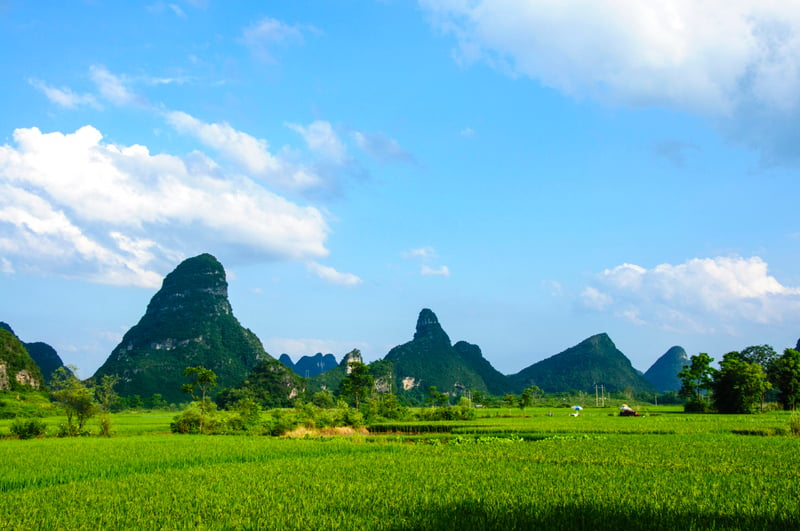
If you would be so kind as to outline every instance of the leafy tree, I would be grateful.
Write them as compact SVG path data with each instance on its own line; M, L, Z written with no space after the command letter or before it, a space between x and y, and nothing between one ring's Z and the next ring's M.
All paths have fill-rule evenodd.
M116 375L104 374L101 379L100 384L95 387L95 394L103 412L100 423L100 434L107 437L111 435L111 422L110 409L118 402L119 397L115 391L114 387L120 379Z
M533 403L535 395L534 394L534 390L531 388L526 388L520 395L518 401L519 408L523 410L527 407L530 407Z
M739 356L744 362L760 364L765 371L777 357L776 351L769 345L762 345L760 346L750 346L739 352Z
M725 413L751 413L763 395L771 386L767 380L765 371L761 365L743 360L740 352L730 352L725 355L720 363L720 370L714 374L712 386L713 390L713 402L718 412Z
M209 400L208 397L209 392L217 385L217 377L213 370L200 366L188 367L184 370L184 375L194 379L193 383L184 384L181 389L192 396L193 400L200 402L200 432L204 434L204 422Z
M679 392L679 396L687 400L686 411L697 409L703 410L707 401L707 394L711 390L714 376L716 371L711 365L713 359L706 353L700 353L690 357L690 364L685 366L677 375L681 382L681 388Z
M778 399L785 410L796 410L800 400L800 351L793 349L786 349L782 355L774 360L770 368L770 376L775 386L779 391Z
M374 381L373 377L369 372L369 368L365 364L358 362L351 362L348 367L350 372L341 382L339 391L340 395L352 399L355 404L355 408L358 409L361 401L367 398L371 393L374 388Z
M771 379L771 368L778 356L775 350L770 345L764 345L758 346L750 346L744 349L739 353L739 357L744 361L760 365L766 374L767 381L772 385L764 391L760 398L760 408L763 413L766 398L766 394L769 389L776 386L776 382Z
M166 401L161 393L154 393L151 397L149 401L150 407L153 409L165 409L168 405Z
M326 389L313 394L311 400L312 403L316 406L323 409L328 409L333 408L336 404L334 395L330 391Z
M513 407L517 401L517 399L515 395L510 393L504 396L503 399L504 404L508 407Z
M427 401L434 407L439 406L443 407L449 405L449 396L445 393L439 392L437 386L430 386L428 390L428 396Z
M75 375L77 368L73 366L65 367L61 366L53 374L50 385L52 399L63 408L67 417L66 435L76 435L82 432L86 421L96 413L97 407L92 393Z
M100 384L95 387L95 394L98 402L102 410L105 414L108 414L113 406L118 402L119 397L114 388L120 378L114 375L107 374L102 376Z

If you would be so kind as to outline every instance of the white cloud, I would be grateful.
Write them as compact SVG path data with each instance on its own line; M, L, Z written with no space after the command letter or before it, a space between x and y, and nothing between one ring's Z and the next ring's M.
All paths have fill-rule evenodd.
M170 111L165 114L166 121L179 132L194 137L206 146L214 149L228 160L236 164L251 175L262 179L268 183L286 190L302 191L319 186L323 183L319 176L309 169L299 166L284 158L270 154L268 142L235 129L227 123L205 123L181 111Z
M434 248L429 246L424 247L416 248L406 252L403 255L410 258L419 258L423 260L429 260L436 257L436 252Z
M72 109L84 106L96 108L100 107L95 97L91 94L77 94L67 87L58 88L50 86L40 80L30 78L29 83L40 91L53 103L61 107Z
M101 95L107 100L116 105L122 106L137 105L143 105L143 100L137 95L128 89L123 79L107 70L104 66L98 65L94 65L90 67L90 77L96 85Z
M316 28L309 26L290 25L273 18L267 17L255 23L244 30L242 39L244 43L259 60L270 64L275 62L271 49L276 45L284 45L290 43L302 43L304 39L304 34L310 32L317 32Z
M624 105L671 107L715 118L727 132L741 130L741 136L753 128L752 119L759 119L758 130L776 130L768 126L776 119L796 125L800 107L800 3L781 0L667 0L653 3L636 0L581 0L522 2L510 0L419 0L436 27L457 40L456 56L461 63L483 61L511 75L529 77L578 98L589 97ZM754 144L761 133L752 135Z
M355 286L362 283L362 279L354 274L348 273L342 273L331 267L327 266L312 261L307 263L308 270L320 278L331 283L346 286Z
M625 264L606 270L595 278L594 285L586 287L581 294L581 301L585 307L597 311L610 311L633 322L664 328L708 332L734 329L737 323L775 324L800 312L800 287L786 287L768 273L768 264L758 257L744 258L719 257L715 258L693 259L678 265L662 264L650 269L631 264Z
M3 257L0 257L0 272L6 274L14 274L15 270L11 261Z
M326 121L318 120L305 127L298 124L289 123L285 124L291 129L302 135L309 149L314 153L320 156L327 161L337 165L343 165L348 163L349 158L347 154L347 148L334 130L330 123Z
M299 206L245 178L230 176L200 152L183 158L165 154L151 155L145 145L120 146L104 143L99 130L86 126L69 135L58 132L44 134L36 128L15 130L15 146L0 146L0 251L6 259L14 258L16 269L61 274L107 283L157 286L162 275L183 256L218 248L267 260L307 260L328 255L324 243L330 229L316 208Z
M423 264L420 271L421 275L426 276L450 276L450 271L448 267L443 265L439 267L435 268Z
M603 311L612 302L612 298L608 295L599 291L599 290L590 286L584 289L581 293L581 302L588 308L599 311Z
M437 252L432 246L424 246L407 251L401 254L406 258L421 262L420 274L424 276L441 276L450 277L450 272L448 266L444 265L433 267L429 263L437 257Z

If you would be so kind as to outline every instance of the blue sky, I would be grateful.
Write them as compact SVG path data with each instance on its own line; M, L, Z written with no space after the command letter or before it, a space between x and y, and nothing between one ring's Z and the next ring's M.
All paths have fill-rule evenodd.
M800 3L782 1L579 1L437 0L226 2L198 0L167 2L20 2L0 1L0 95L5 103L0 118L0 313L24 341L47 341L85 376L91 375L140 316L165 275L185 258L209 251L226 266L234 314L277 356L361 350L370 362L412 337L418 311L431 307L452 339L474 342L499 371L511 373L605 331L638 369L645 370L674 344L719 358L728 351L766 342L781 351L800 338L800 228L796 214L800 141Z

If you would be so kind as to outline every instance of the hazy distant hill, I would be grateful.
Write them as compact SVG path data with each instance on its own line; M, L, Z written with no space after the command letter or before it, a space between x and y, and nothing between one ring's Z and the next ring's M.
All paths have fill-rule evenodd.
M478 347L464 342L455 347L451 343L450 339L440 325L436 316L430 309L423 309L419 315L413 340L393 348L383 359L392 363L395 383L394 387L401 396L405 394L418 398L425 397L430 386L436 386L439 392L457 394L466 389L497 393L503 391L503 381L505 377L492 368L488 361L484 359Z
M27 343L23 341L22 343L30 356L39 368L45 384L49 383L55 370L64 366L63 362L54 348L46 343L40 342ZM0 322L0 327L10 332L16 336L11 326L4 322Z
M334 355L329 353L324 355L322 353L318 353L313 356L302 356L295 364L287 354L281 354L279 361L291 369L300 376L308 378L316 376L322 373L337 367L338 364Z
M260 341L250 330L243 328L234 316L228 299L226 275L223 267L211 254L203 254L184 261L165 277L161 289L153 296L141 320L126 333L120 343L94 375L96 380L107 373L121 377L116 390L123 396L138 395L146 397L158 392L167 400L173 402L187 401L188 397L181 392L181 386L189 380L183 374L186 367L201 365L217 373L218 389L240 384L261 359L273 359L264 350ZM288 370L281 364L279 370Z
M594 392L594 384L602 384L607 392L620 391L630 389L636 392L654 392L656 388L633 368L629 360L614 344L607 334L603 333L591 337L573 347L530 366L510 377L518 392L531 385L536 385L548 393L576 391Z
M660 392L678 391L681 387L681 382L677 375L689 361L686 351L681 346L673 346L664 354L644 373L644 377Z
M43 385L43 379L38 366L28 353L23 344L14 334L5 328L0 328L0 390L15 390L38 389Z

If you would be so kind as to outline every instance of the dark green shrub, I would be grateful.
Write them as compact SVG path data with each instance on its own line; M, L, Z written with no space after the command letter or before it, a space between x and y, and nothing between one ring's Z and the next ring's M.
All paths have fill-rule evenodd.
M11 433L21 439L29 439L41 436L46 433L47 426L45 422L37 419L19 419L11 423L10 428Z
M684 412L689 413L705 413L709 412L709 407L707 403L701 400L688 400L684 407Z

